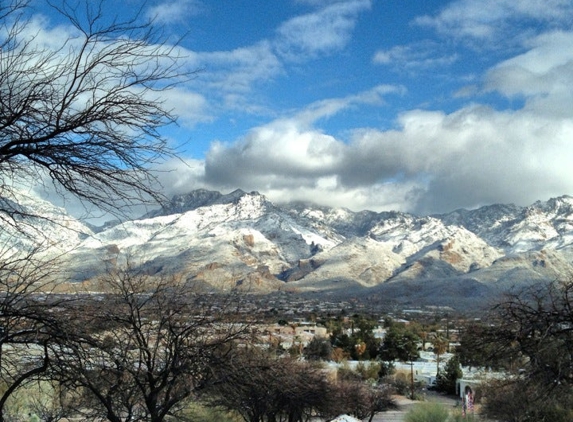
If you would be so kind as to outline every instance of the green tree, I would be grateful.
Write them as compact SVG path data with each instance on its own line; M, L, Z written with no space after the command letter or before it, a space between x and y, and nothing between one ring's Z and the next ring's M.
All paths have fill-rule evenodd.
M388 329L380 348L379 355L381 360L389 362L396 360L404 362L409 362L418 358L419 357L418 346L419 338L415 333L408 329L396 325Z
M438 374L437 379L437 386L438 390L450 394L456 394L456 386L457 380L463 378L463 373L458 356L454 355L447 362L443 372Z
M434 354L436 355L436 375L438 376L440 372L440 358L443 354L447 352L449 344L449 340L444 337L440 334L439 334L432 340Z
M329 338L321 338L315 336L307 345L304 349L303 352L304 357L308 360L330 360L332 355L332 347Z
M518 351L513 349L516 343L512 345L507 343L502 346L496 339L499 335L497 326L488 322L473 322L462 329L460 341L460 346L456 349L462 366L475 367L482 367L495 370L509 370L515 364L514 360L518 355Z
M414 398L414 380L413 361L419 357L418 346L420 339L414 332L404 327L404 328L397 325L392 325L387 331L381 346L379 355L382 361L391 362L397 360L410 363L410 389L411 397Z
M360 315L354 315L346 324L341 321L331 325L331 343L334 348L340 348L354 360L369 360L377 357L380 346L380 340L375 336L373 331L377 323L373 320Z

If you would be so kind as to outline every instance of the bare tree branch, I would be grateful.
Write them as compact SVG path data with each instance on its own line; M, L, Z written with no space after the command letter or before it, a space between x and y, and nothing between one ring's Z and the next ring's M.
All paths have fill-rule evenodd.
M0 10L0 197L9 196L14 189L10 182L16 177L42 179L44 174L61 189L106 211L121 212L123 207L142 202L161 200L161 194L156 191L157 181L149 168L159 160L173 153L161 133L161 127L175 123L175 116L165 106L161 94L194 74L183 67L177 45L168 45L149 22L141 22L138 12L132 18L123 21L106 15L109 10L104 1L72 3L66 0L49 3L72 27L73 31L54 48L55 40L50 40L50 46L44 43L42 33L30 33L27 24L30 19L27 2L15 0Z
M229 346L246 335L247 325L235 322L222 309L212 313L211 305L224 303L198 295L188 286L173 279L153 279L126 271L109 273L101 281L107 293L102 301L86 296L80 304L69 311L74 315L67 330L68 334L56 353L57 359L53 368L56 379L69 389L81 389L85 391L88 405L82 406L83 416L87 418L104 417L112 421L128 420L161 421L178 409L183 403L201 390L210 382L214 367L222 364Z

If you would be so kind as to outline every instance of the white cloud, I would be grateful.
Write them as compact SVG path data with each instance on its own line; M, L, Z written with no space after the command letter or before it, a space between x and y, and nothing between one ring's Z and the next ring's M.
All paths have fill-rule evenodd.
M270 189L264 192L268 198L279 203L289 202L295 200L307 201L327 206L348 208L355 211L370 210L376 211L405 210L413 209L416 203L418 188L415 184L378 184L370 186L355 188L346 188L338 186L325 187L320 185L313 187L304 186L280 189L281 188Z
M174 113L178 118L178 122L184 126L192 128L198 123L212 121L214 118L210 113L208 102L204 96L198 93L182 88L174 88L162 93L162 97L165 102L166 107Z
M402 91L398 88L382 85L361 93L343 98L325 100L313 104L291 117L278 119L266 125L252 129L246 137L233 144L214 143L206 157L206 181L211 184L229 187L236 186L267 191L278 186L288 185L301 187L316 186L320 180L336 175L339 164L343 159L343 154L346 147L343 143L315 128L314 123L323 118L331 117L342 110L358 104L381 104L384 95Z
M400 88L385 86L378 86L370 90L344 98L327 100L315 103L291 117L276 120L266 125L254 129L244 138L233 144L214 143L207 155L205 181L208 185L222 190L240 187L246 190L259 190L274 200L281 201L287 199L310 199L335 206L349 206L379 209L396 206L397 202L411 201L414 184L408 182L402 186L387 184L362 185L352 186L341 184L340 179L346 159L345 155L352 152L352 148L333 137L315 128L313 124L320 119L334 116L337 112L360 103L381 103L385 94L399 92ZM372 192L385 192L385 198L372 201Z
M417 24L434 28L439 32L449 36L477 40L481 42L486 41L500 40L502 36L508 36L507 25L520 20L526 20L545 23L555 27L570 25L569 17L573 11L573 4L568 0L547 0L543 1L535 0L458 0L451 3L435 16L423 16L414 20ZM522 29L521 31L513 31L513 36L520 38L528 33ZM529 26L530 32L534 26ZM479 45L483 47L487 45L483 44Z
M310 126L320 119L332 117L342 110L361 104L380 105L384 104L384 96L388 94L400 94L405 92L405 88L399 86L383 85L378 85L372 89L342 98L329 99L318 101L308 106L296 114L293 118L298 124L306 127Z
M251 131L247 137L233 144L214 144L206 159L205 182L222 190L240 187L246 190L259 190L275 200L303 199L356 209L388 210L393 209L423 213L448 211L461 207L472 207L496 202L528 204L538 199L573 191L573 176L569 171L573 156L573 112L567 119L541 115L526 109L514 111L498 111L484 106L472 105L451 113L414 110L402 114L397 121L397 129L384 131L372 129L356 130L349 144L317 129L313 124L322 116L331 116L353 103L348 98L312 105L291 118L277 120Z
M502 62L489 71L486 76L486 88L490 90L496 90L507 96L521 95L526 97L564 93L573 91L573 32L556 31L538 36L530 41L527 46L529 50L525 53Z
M196 0L173 0L164 2L150 8L147 12L148 18L159 24L168 24L185 22L185 20L202 12L204 8L200 2Z
M434 211L446 211L459 207L471 207L483 204L502 202L530 203L549 194L561 194L573 191L573 178L568 170L573 153L569 140L573 133L573 120L551 119L530 114L526 111L500 112L488 108L473 106L448 114L434 112L414 111L404 114L400 119L400 129L392 132L370 131L359 133L351 147L353 154L346 154L347 160L341 182L353 185L363 185L380 180L391 182L393 178L400 184L406 181L420 181L424 191L415 210L423 212Z
M300 60L318 55L325 54L344 48L349 41L359 13L369 9L371 5L371 0L352 0L343 2L336 2L315 12L295 17L281 25L278 29L278 37L276 41L276 46L281 55L289 59Z
M282 65L273 52L268 42L264 41L252 46L239 48L231 51L225 51L194 53L192 57L192 63L198 68L204 69L193 82L199 87L207 88L211 92L216 92L220 94L235 93L245 94L251 91L254 84L267 82L283 71Z
M154 171L162 187L161 189L168 198L177 194L182 194L190 192L191 190L208 187L204 181L204 161L187 158L173 158L163 163L155 168Z
M425 42L409 45L403 45L395 46L387 50L380 50L376 52L373 58L373 63L392 66L401 71L405 69L413 70L414 69L424 69L453 64L458 58L455 53L447 52L440 52L441 46L437 43L427 41Z
M194 93L194 97L186 101L192 101L193 109L190 121L207 121L215 118L224 110L229 110L259 114L267 111L254 97L253 93L256 87L270 83L274 78L285 73L282 64L274 53L268 41L262 41L257 44L228 51L201 52L181 51L181 56L185 57L186 67L191 70L198 70L196 77L187 83L186 90Z
M195 98L187 99L193 103L192 112L187 121L203 121L224 111L234 110L243 113L268 114L264 98L254 96L256 87L274 82L275 78L288 76L283 60L287 58L299 60L321 54L325 54L344 47L348 41L359 13L369 8L372 0L349 0L347 1L323 1L313 4L319 8L311 13L295 17L279 27L276 39L262 40L254 44L227 51L198 52L179 50L181 56L186 57L186 68L191 69L201 69L196 78L190 82L187 89L195 93ZM172 3L165 3L162 10L172 10ZM203 105L198 109L200 99L204 100Z
M207 155L206 164L206 180L216 185L233 186L259 186L265 190L284 183L291 185L314 185L316 179L332 174L335 165L340 159L344 146L333 137L316 130L301 130L294 120L280 120L259 128L252 130L246 138L232 145L214 143Z

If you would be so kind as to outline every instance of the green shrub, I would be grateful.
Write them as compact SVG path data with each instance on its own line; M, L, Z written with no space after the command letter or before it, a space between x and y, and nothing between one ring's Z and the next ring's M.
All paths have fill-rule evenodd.
M375 362L370 362L366 363L362 362L358 362L356 369L356 372L360 375L363 380L372 380L376 381L379 379L379 375L381 368L380 364Z
M463 415L462 410L456 410L450 417L450 419L448 419L448 422L472 422L476 421L476 422L480 419L476 416L472 413L468 413L467 415Z
M457 380L463 378L463 373L461 367L460 361L458 356L454 355L446 364L444 371L439 374L437 378L437 389L448 394L456 394L456 386Z
M423 403L416 406L406 414L405 422L447 422L449 415L449 410L442 405L438 403Z
M235 415L223 409L207 407L197 403L192 403L184 410L184 420L195 420L205 422L240 422L242 419L237 415Z

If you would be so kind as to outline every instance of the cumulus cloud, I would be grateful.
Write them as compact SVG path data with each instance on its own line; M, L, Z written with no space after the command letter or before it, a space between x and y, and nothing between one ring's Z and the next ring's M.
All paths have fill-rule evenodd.
M393 174L402 176L397 182L417 180L422 191L413 210L419 212L439 212L461 207L469 208L485 204L501 202L529 203L552 194L556 195L571 191L573 187L573 178L568 176L567 164L573 157L573 151L568 140L573 133L573 122L535 116L525 111L501 112L485 107L471 106L449 114L438 112L412 111L400 116L400 129L392 132L370 131L358 133L353 145L353 154L347 155L347 162L344 167L346 174L342 179L342 183L359 185L369 183L375 178L391 182ZM370 174L367 179L362 174Z
M206 181L215 185L228 186L259 186L265 190L272 189L276 185L305 186L316 186L323 180L337 174L338 164L342 161L345 147L344 143L314 127L314 123L320 119L330 117L342 110L356 104L382 101L383 95L393 92L399 92L400 88L385 86L379 86L367 91L344 98L321 101L311 105L292 117L278 119L266 125L252 129L245 138L233 144L214 143L206 156Z
M279 120L254 130L244 139L232 145L214 144L207 157L205 181L210 185L230 188L239 186L248 190L258 190L277 200L306 199L339 206L363 207L376 210L395 209L421 213L443 212L462 207L469 208L485 204L500 202L530 203L549 194L557 195L573 190L573 181L569 169L573 156L570 140L573 135L573 120L552 119L533 116L525 110L514 112L500 112L487 107L470 106L450 114L413 110L400 116L397 129L386 131L367 129L357 131L349 144L313 128L306 128L295 119Z
M355 129L348 143L320 130L317 125L321 118L330 118L351 105L376 99L381 102L385 94L401 91L395 87L381 86L353 96L316 102L294 116L279 119L254 129L244 138L233 144L215 143L208 154L205 165L205 182L213 186L232 187L240 186L248 190L259 190L278 200L310 199L331 205L361 207L377 210L396 209L420 213L443 212L462 207L470 208L496 202L530 203L538 199L573 191L573 178L568 171L573 158L573 112L572 81L573 39L570 33L556 31L531 39L528 52L502 62L490 69L485 78L486 89L510 96L519 95L526 99L525 106L517 110L498 110L477 104L469 105L450 113L438 111L413 110L402 113L396 120L396 128L389 130ZM547 112L559 109L559 113Z
M316 130L301 130L296 121L290 120L279 120L265 126L253 129L245 139L233 145L214 143L207 155L206 164L206 176L208 182L225 186L259 186L270 189L274 184L302 185L314 185L317 180L332 173L344 146L331 136L322 133Z

